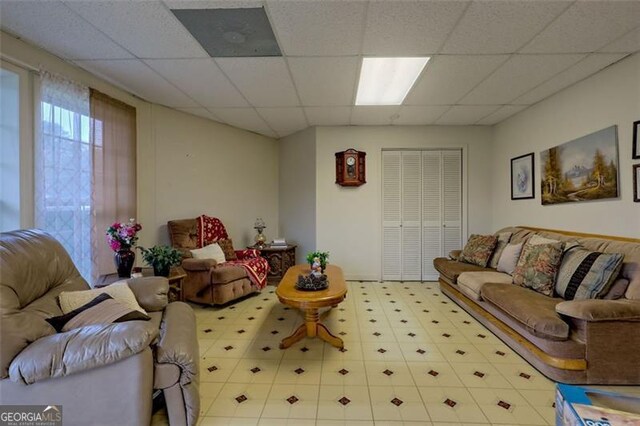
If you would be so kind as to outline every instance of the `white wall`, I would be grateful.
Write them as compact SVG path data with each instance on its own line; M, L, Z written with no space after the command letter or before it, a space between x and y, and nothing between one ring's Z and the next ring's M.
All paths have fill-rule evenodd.
M278 216L278 149L276 140L147 102L47 52L0 31L0 57L28 69L44 68L82 83L135 107L137 116L137 219L144 226L138 244L145 246L169 242L165 223L170 219L194 217L203 213L218 216L223 220L238 249L253 240L253 224L257 216L262 216L273 232L277 232ZM31 130L22 129L26 135Z
M290 242L297 244L296 253L297 263L305 263L305 253L316 250L316 128L312 127L281 139L279 145L279 225L280 235Z
M493 229L514 225L523 225L640 238L640 203L633 203L632 164L640 161L632 161L632 123L640 118L640 54L636 54L550 97L496 126L495 130L492 168L493 172ZM622 195L617 199L541 206L540 169L540 152L549 148L605 128L612 125L618 125L619 155L619 187ZM535 199L510 201L510 158L535 151L536 170Z
M275 235L278 231L278 142L270 138L241 130L205 119L153 104L151 115L155 156L155 199L154 208L156 239L168 244L167 221L173 219L192 218L204 214L221 218L237 249L252 244L256 231L252 228L257 217L262 217L268 226L267 231ZM146 168L148 163L140 158L138 167ZM140 187L138 192L146 190Z
M389 127L364 126L360 127L317 127L316 154L316 236L318 249L330 252L330 262L342 265L347 279L376 280L380 279L381 241L381 153L383 148L441 148L462 147L466 155L467 175L462 178L468 185L468 233L491 233L491 143L492 129L488 127L468 126L395 126ZM335 152L341 151L351 147L366 152L366 184L356 188L345 188L335 184Z

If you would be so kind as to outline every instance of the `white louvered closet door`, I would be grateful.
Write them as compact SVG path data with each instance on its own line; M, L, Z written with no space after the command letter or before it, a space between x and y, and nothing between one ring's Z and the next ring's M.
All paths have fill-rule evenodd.
M383 151L382 155L383 189L382 187L383 220L383 265L382 276L383 280L402 280L402 264L401 251L402 253L401 216L401 153L396 151Z
M462 155L460 150L442 151L442 165L443 171L442 175L443 183L443 250L442 255L445 256L452 250L457 250L461 249L462 235Z
M442 156L440 151L424 151L422 154L422 214L422 281L437 280L438 274L433 265L433 259L442 256L443 248L443 233L442 220L443 212L442 189Z
M403 151L401 158L401 179L402 183L401 188L402 192L401 199L402 210L401 214L402 220L401 226L402 230L402 266L401 279L411 281L420 281L422 274L421 219L421 205L422 179L421 172L422 168L421 151Z

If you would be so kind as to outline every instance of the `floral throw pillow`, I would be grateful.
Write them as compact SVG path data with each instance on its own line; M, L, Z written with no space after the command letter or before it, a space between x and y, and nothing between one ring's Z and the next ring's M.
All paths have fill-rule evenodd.
M486 267L497 243L497 237L494 235L482 235L472 234L460 255L458 260L465 263L474 264L482 267Z
M550 244L525 244L513 274L513 282L518 285L529 288L544 295L552 297L554 290L555 278L561 262L563 253L563 243L559 242Z

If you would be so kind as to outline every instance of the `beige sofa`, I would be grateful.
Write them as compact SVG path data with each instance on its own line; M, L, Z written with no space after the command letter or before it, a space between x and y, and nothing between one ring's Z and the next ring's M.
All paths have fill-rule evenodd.
M38 229L0 233L0 404L62 405L63 425L150 425L152 410L152 396L155 389L164 392L170 425L196 425L199 413L199 355L194 312L187 304L180 302L167 303L168 282L165 278L155 277L131 279L129 285L141 307L146 310L152 320L92 325L58 333L45 319L63 314L56 297L63 291L87 290L89 286L76 269L65 249L52 237Z
M621 277L630 281L624 297L616 300L595 299L566 301L557 297L551 298L511 283L511 277L490 268L484 268L448 258L436 258L433 264L440 274L439 283L443 292L482 323L514 350L549 378L560 382L579 384L629 384L640 385L640 287L640 240L525 227L509 227L496 232L513 232L511 243L523 242L534 234L562 241L576 241L589 250L625 254Z

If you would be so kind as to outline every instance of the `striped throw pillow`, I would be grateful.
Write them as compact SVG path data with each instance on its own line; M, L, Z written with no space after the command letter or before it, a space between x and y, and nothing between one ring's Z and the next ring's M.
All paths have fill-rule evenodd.
M137 320L150 320L150 317L119 302L106 293L103 293L98 296L86 304L68 313L58 316L46 319L58 332L65 332L75 328L97 324L107 324Z
M555 289L559 296L566 300L576 300L593 299L605 294L620 272L624 255L619 253L605 253L589 251L580 246L574 246L565 252L562 263L558 272Z

